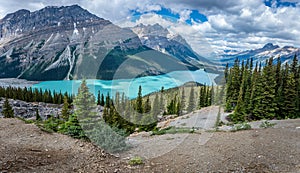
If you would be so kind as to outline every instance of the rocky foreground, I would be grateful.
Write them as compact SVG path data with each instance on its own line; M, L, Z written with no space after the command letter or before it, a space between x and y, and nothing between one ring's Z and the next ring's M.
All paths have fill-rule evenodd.
M39 115L43 118L41 119L46 119L51 116L57 117L62 114L61 113L62 105L45 103L39 102L25 102L25 101L9 99L9 102L10 104L13 108L15 116L22 118L29 119L33 118L33 120L36 116L36 112L38 109ZM2 117L2 106L5 100L5 98L1 98L0 96L0 117Z
M183 140L167 152L162 151L161 154L143 160L144 164L137 166L132 166L128 164L129 157L117 157L106 153L90 143L74 139L64 135L54 133L52 134L42 131L33 124L26 124L22 121L15 119L0 119L0 170L3 172L296 172L300 172L300 119L292 120L284 120L279 122L272 128L251 130L232 132L205 132L194 134L171 134L159 136L150 136L140 137L140 140L147 140L156 141L161 143L162 148L156 146L151 148L151 145L143 150L143 146L134 146L141 148L140 152L149 152L162 149L167 144L174 146L177 137L185 136Z

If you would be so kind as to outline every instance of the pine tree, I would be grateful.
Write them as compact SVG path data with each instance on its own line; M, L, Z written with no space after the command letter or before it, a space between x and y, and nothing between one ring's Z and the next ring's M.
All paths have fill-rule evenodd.
M2 114L4 117L5 118L14 118L14 112L9 102L7 97L6 97L4 102L2 110Z
M266 61L267 66L263 69L263 73L261 79L261 80L258 85L258 89L255 91L258 92L258 97L255 98L256 102L257 101L255 105L254 106L254 110L253 110L255 118L258 119L274 119L277 108L275 93L276 84L275 75L274 69L272 65L273 63L273 58L270 58L269 61Z
M82 128L79 123L77 116L78 115L73 114L72 113L69 117L68 121L66 122L65 123L60 131L61 131L70 136L74 138L78 138L78 139L82 138L86 138L85 134Z
M186 103L185 96L185 91L183 86L182 88L181 96L180 103L180 113L178 114L182 115L183 110L184 110L186 105L184 104Z
M154 103L153 101L152 111L153 115L157 117L160 113L160 108L158 94L155 94Z
M244 74L242 79L242 83L240 89L238 100L233 114L231 114L230 119L235 122L242 122L246 120L246 107L244 101L244 93L246 85L245 84L247 80L247 73L245 68L244 70Z
M229 65L227 62L224 73L225 82L227 83L228 82L229 70Z
M229 112L234 109L235 105L236 106L239 94L240 86L240 77L239 61L240 60L236 59L234 65L230 70L227 78L226 89L226 102L225 111Z
M39 116L39 111L40 110L36 109L36 121L41 121L42 120L40 114Z
M136 111L141 114L143 113L143 107L142 92L142 88L143 87L139 86L138 95L136 99Z
M82 126L82 127L86 132L91 130L93 127L94 122L97 118L96 113L96 104L95 99L93 94L89 92L89 89L85 80L83 80L78 90L78 93L74 101L75 111L75 116L77 116Z
M285 118L297 118L298 111L297 106L297 99L298 99L297 95L297 91L296 82L294 77L294 73L290 73L288 76L286 86L284 90L284 100L283 102L282 113Z
M160 111L163 112L164 112L165 107L164 98L164 87L162 87L160 91L160 103L159 101L160 107Z
M192 85L190 92L188 105L187 110L188 112L192 112L194 110L195 106L195 102L194 98L195 100L194 95L194 88Z
M148 96L144 105L144 110L143 108L144 112L145 113L149 113L151 110L151 104L149 96Z
M62 113L61 111L62 115L61 118L66 121L68 120L70 115L69 106L68 100L67 96L64 96L63 102Z
M101 100L100 105L103 106L105 105L104 96L102 92L101 96Z
M98 91L97 100L97 105L100 105L101 103L101 98L100 91Z

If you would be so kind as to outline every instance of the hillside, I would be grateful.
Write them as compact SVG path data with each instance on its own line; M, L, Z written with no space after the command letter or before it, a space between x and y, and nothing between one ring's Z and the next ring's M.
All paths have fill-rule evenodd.
M221 170L225 172L296 172L300 171L300 154L298 137L300 132L299 127L300 120L282 120L273 128L252 130L233 132L203 132L200 134L180 134L144 137L140 136L134 138L141 141L147 141L151 140L157 143L161 143L160 147L155 147L152 145L146 145L151 148L144 148L146 143L135 147L136 149L140 148L142 153L134 153L139 156L143 153L154 151L155 152L161 151L159 155L144 160L144 164L139 166L132 166L128 165L128 159L133 156L116 157L105 153L105 152L89 143L78 140L56 133L50 134L42 131L34 125L25 123L19 120L13 119L0 119L0 167L2 171L15 172L105 172L189 172L193 171L206 172L217 172ZM184 139L174 146L174 141L179 137ZM171 143L168 150L160 150L169 143ZM202 141L202 139L207 139L208 136L209 140Z

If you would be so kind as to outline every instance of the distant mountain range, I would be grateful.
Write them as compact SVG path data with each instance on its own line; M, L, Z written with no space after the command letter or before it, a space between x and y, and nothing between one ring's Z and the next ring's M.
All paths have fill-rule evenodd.
M237 57L240 61L250 59L248 58L253 58L254 63L255 62L260 62L264 63L265 61L271 57L275 58L276 60L279 56L281 59L282 63L291 63L294 56L297 55L297 56L300 61L300 48L293 47L291 46L280 47L277 45L273 45L272 43L268 43L263 47L258 49L243 51L244 52L228 51L222 55L221 56L220 60L223 65L229 64L231 66L234 62Z
M209 61L195 53L184 39L179 35L172 36L167 30L156 24L147 26L139 25L133 28L120 28L109 21L98 17L77 5L72 6L54 7L47 7L37 11L31 12L27 10L20 10L14 13L9 14L0 20L0 78L19 78L31 80L56 80L69 79L94 78L108 80L118 78L132 78L141 76L161 74L177 70L196 70L203 67L204 63L209 64Z

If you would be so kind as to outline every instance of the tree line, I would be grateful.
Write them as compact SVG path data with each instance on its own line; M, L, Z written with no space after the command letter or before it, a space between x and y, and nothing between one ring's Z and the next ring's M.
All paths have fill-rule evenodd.
M161 91L154 93L151 95L142 96L142 88L140 85L138 91L138 95L136 99L131 100L123 94L116 92L114 99L108 93L104 102L103 95L98 92L97 103L104 106L103 114L103 118L110 126L115 127L121 129L125 129L128 133L132 133L137 129L140 131L150 131L155 129L160 117L167 115L173 115L180 116L198 109L212 105L214 92L214 88L205 85L200 87L199 88L199 97L194 96L196 95L193 85L192 87L180 87L167 92L166 92L162 86ZM190 88L189 95L185 94L185 88Z
M229 117L232 121L237 122L265 119L275 119L296 118L300 118L300 67L298 61L297 56L295 55L291 64L286 63L282 64L280 57L276 61L272 58L266 60L263 67L262 63L257 63L253 69L253 59L240 62L237 58L232 68L228 68L228 63L225 70L226 90L226 102L225 111L235 111Z
M0 85L0 97L4 97L14 99L20 100L28 102L40 102L58 104L62 104L63 102L64 97L67 97L69 103L72 103L73 101L73 95L69 94L66 92L64 93L48 90L47 89L43 91L42 89L32 88L31 87L27 88L28 87L21 88L19 87L17 88L9 86L10 87L1 87Z

